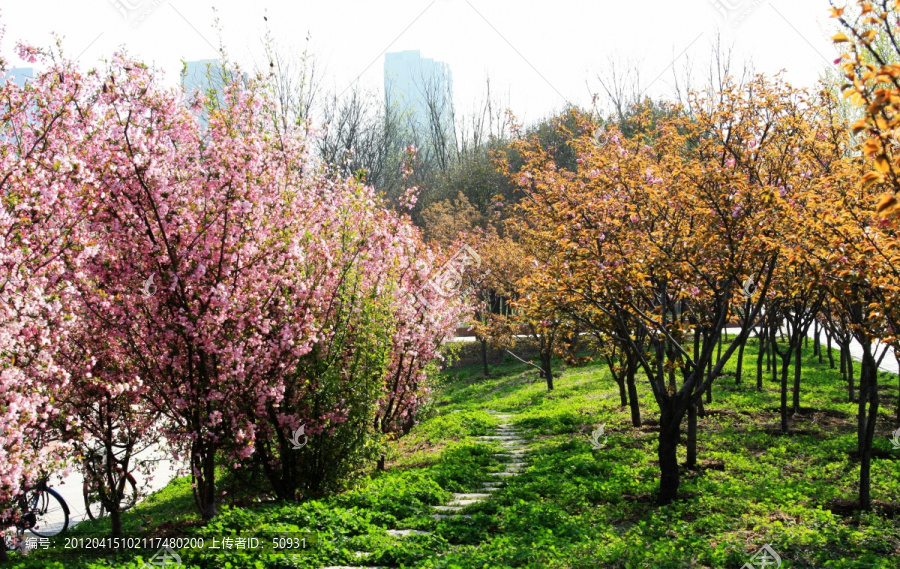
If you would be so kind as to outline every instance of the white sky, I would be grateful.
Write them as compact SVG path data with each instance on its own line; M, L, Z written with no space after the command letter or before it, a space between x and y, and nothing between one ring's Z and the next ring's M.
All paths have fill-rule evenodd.
M213 26L213 4L220 17L223 39L230 57L248 68L267 64L262 56L262 38L265 32L264 12L274 37L280 44L302 48L309 33L312 50L325 73L325 87L341 92L358 76L365 87L382 90L384 52L418 48L424 56L447 62L452 70L457 108L464 111L483 96L485 76L491 75L492 91L508 93L508 101L520 120L530 122L561 108L567 101L589 107L590 93L600 91L597 74L608 68L608 58L636 62L643 86L654 96L671 94L674 69L681 73L688 59L693 62L698 81L710 59L717 32L721 32L723 44L733 46L735 66L751 58L756 70L772 73L785 68L789 80L796 85L812 85L837 55L828 37L833 33L826 0L645 0L639 3L608 0L389 0L214 0L207 2L175 0L0 0L0 21L7 29L0 51L14 66L22 66L12 49L16 40L49 47L53 31L63 36L66 53L90 67L123 45L130 54L162 68L173 85L177 80L181 60L217 58L218 34Z

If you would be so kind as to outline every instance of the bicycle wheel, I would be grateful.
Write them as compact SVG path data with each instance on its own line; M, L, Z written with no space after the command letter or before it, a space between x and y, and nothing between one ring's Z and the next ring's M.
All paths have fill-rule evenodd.
M132 508L137 504L138 498L138 490L136 481L131 473L126 473L126 483L123 500L121 506L121 511L126 511Z
M23 528L28 530L38 537L52 537L67 530L69 522L69 509L63 498L54 490L50 488L32 488L26 491L25 499L28 509L24 517L26 521Z
M104 516L106 512L99 495L96 483L93 484L85 482L83 487L83 491L86 513L91 520L95 520Z
M103 517L108 513L103 505L95 485L91 485L86 482L83 489L86 511L90 519L94 520ZM129 473L126 476L126 484L123 499L120 505L120 511L126 511L134 507L138 500L138 491L135 478Z

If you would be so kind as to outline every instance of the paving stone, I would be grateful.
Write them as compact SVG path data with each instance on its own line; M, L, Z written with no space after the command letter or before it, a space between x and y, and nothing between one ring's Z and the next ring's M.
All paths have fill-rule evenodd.
M405 529L403 530L386 530L388 534L394 537L407 537L411 535L432 535L431 532L409 529Z
M457 500L468 500L485 499L490 496L488 494L478 493L453 493L454 499Z
M470 515L464 515L460 514L454 515L448 515L434 514L432 517L433 519L438 520L450 518L457 518L470 519L473 517Z
M483 501L485 499L479 498L481 499L456 499L448 502L447 506L467 506L478 503Z
M465 508L462 506L456 506L443 505L439 506L431 506L435 510L447 512L458 512L463 510Z
M490 475L500 477L508 477L515 476L518 474L511 472L506 471L502 472L490 473Z

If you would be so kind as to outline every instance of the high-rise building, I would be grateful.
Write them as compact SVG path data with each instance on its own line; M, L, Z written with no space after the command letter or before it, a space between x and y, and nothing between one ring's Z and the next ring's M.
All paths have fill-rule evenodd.
M387 106L406 114L409 118L411 126L421 133L428 133L433 125L440 125L443 132L453 134L452 75L448 64L428 58L422 58L419 50L407 50L385 54L384 75L385 102Z

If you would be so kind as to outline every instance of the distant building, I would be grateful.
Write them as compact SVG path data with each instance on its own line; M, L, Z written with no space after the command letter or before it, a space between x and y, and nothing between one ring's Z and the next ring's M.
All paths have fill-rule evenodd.
M428 132L429 126L437 121L445 133L452 135L454 131L452 106L453 104L452 75L448 64L428 58L422 58L418 49L385 54L384 75L385 105L407 114L410 120L410 126L414 126L419 133Z

